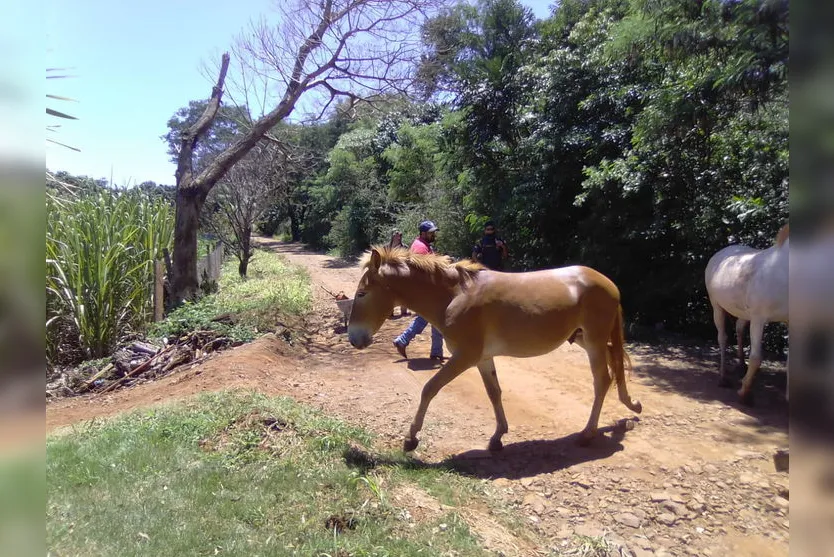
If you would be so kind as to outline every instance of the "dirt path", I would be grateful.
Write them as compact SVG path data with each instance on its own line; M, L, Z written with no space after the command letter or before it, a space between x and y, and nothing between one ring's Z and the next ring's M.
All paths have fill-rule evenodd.
M611 429L588 449L574 446L575 434L585 425L593 398L590 372L584 350L568 344L548 355L529 359L495 358L510 427L502 454L490 455L484 450L494 427L493 413L476 369L469 370L441 391L430 407L416 457L429 462L444 461L460 471L492 480L511 504L519 508L535 532L553 548L565 543L573 534L607 535L639 557L654 555L776 556L788 554L787 475L774 472L770 456L776 448L787 446L787 409L783 399L784 372L762 370L754 410L737 406L732 391L717 389L714 352L629 345L635 367L630 386L631 394L643 402L644 411L634 429L624 434ZM429 360L429 333L418 336L409 348L410 361L400 360L390 342L408 323L407 317L387 320L370 348L359 352L347 344L339 310L324 288L352 296L359 278L357 266L289 244L261 240L265 247L308 269L314 286L313 330L303 344L291 346L271 334L157 382L140 385L102 397L78 397L47 406L47 430L199 392L239 386L256 388L271 394L286 394L371 429L393 447L398 447L417 406L422 386L438 367ZM601 427L633 415L610 394L602 411Z

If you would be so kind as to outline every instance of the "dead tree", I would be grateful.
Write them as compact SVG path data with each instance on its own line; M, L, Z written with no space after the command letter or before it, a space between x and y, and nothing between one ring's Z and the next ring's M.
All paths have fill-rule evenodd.
M177 203L172 288L175 302L191 299L197 294L198 280L196 271L197 239L201 210L209 192L221 178L279 123L289 116L302 98L309 99L307 108L316 105L320 117L339 96L360 101L395 92L407 93L414 83L415 63L420 59L420 25L441 4L441 0L297 0L279 3L279 24L272 26L263 20L252 25L250 31L240 39L235 49L236 62L240 64L243 90L254 91L253 82L262 85L261 106L264 112L241 138L220 154L200 174L194 175L192 156L196 142L209 126L219 107L229 63L228 53L223 56L217 82L205 112L195 125L183 135L177 170ZM247 105L252 110L259 105L250 99Z

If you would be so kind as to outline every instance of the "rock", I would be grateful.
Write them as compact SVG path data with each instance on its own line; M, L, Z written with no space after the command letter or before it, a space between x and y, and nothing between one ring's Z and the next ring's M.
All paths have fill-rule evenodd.
M774 466L777 472L789 472L789 449L782 449L776 451L773 456L773 460Z
M593 486L592 485L589 481L584 478L580 477L579 477L570 482L575 485L576 485L585 489L589 489Z
M619 523L632 528L638 528L642 525L642 520L638 517L631 513L625 512L614 515L614 520Z
M562 527L556 534L557 538L561 539L565 539L570 538L573 534L573 533L570 529L566 527Z
M674 525L677 519L674 514L666 513L662 513L657 516L655 520L660 523L665 525L670 526Z
M687 515L687 509L682 505L678 503L669 501L663 504L662 507L667 510L671 512L679 517Z
M650 500L653 502L661 502L669 500L671 497L669 493L663 492L652 492L650 495Z
M703 471L706 473L710 474L714 474L718 472L718 469L715 465L711 464L707 464L703 466Z
M546 503L544 499L538 495L534 493L529 493L522 499L522 504L528 506L537 514L541 514L545 511L546 507Z
M633 551L635 557L654 557L655 553L649 550L644 549L640 548L635 548Z
M604 532L602 528L597 525L592 523L593 524L588 524L580 525L574 528L574 534L579 536L592 537L598 538L603 536Z
M691 511L696 512L703 512L705 508L705 507L704 503L693 500L688 503L686 507Z
M789 500L781 496L776 495L772 500L773 506L778 509L787 511L789 507Z
M521 482L522 486L526 487L530 487L534 481L534 479L530 477L526 477L521 479Z

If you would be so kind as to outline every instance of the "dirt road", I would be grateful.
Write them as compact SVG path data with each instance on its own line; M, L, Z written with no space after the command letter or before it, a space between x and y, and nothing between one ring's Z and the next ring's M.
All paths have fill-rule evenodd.
M432 403L415 457L431 462L443 461L462 472L492 480L512 505L516 505L550 547L559 546L574 534L607 535L639 557L654 555L776 556L788 554L788 476L773 471L772 452L787 445L787 409L783 397L783 370L762 370L754 409L737 406L733 391L716 388L716 354L708 347L699 351L629 344L635 367L630 386L632 396L641 400L644 410L634 429L625 433L610 429L587 449L574 446L575 434L585 425L593 397L590 371L585 353L576 345L564 345L549 355L529 359L495 358L510 427L502 454L491 455L484 450L495 425L492 410L476 369L471 369L447 386ZM291 346L272 334L161 380L100 397L78 397L47 406L47 430L98 416L104 416L195 393L238 386L257 388L267 393L289 395L375 431L388 445L399 447L415 410L422 386L438 367L429 360L429 330L410 344L408 361L401 360L390 343L408 324L408 317L387 320L369 348L359 352L347 344L339 310L324 288L352 296L360 275L356 265L305 250L297 245L262 240L263 245L310 271L315 299L309 337ZM599 425L612 426L618 419L634 417L613 394L607 397Z

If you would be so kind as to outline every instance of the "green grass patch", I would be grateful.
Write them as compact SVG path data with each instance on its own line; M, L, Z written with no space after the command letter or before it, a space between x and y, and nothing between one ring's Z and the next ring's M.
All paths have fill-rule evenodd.
M235 340L246 341L252 340L261 332L272 329L281 317L299 315L311 309L312 296L309 276L304 269L290 265L279 255L263 250L258 250L249 265L247 278L241 278L237 271L238 261L231 257L224 263L217 292L206 296L193 303L187 303L173 311L162 321L151 326L148 334L153 337L174 337L196 330L215 330ZM232 322L211 320L222 315L230 316Z
M404 454L373 456L371 465L363 466L363 455L373 455L370 434L287 399L238 391L202 395L186 402L128 414L112 420L77 426L50 436L46 441L48 494L46 538L48 551L58 555L272 555L337 556L486 555L464 519L451 509L424 521L410 521L395 504L391 494L404 486L423 486L463 505L477 494L481 482L442 471L410 466Z
M43 511L47 498L44 478L45 460L42 446L32 450L16 451L12 454L6 452L7 446L0 450L0 555L28 556L45 555L45 548L43 542L44 522Z

